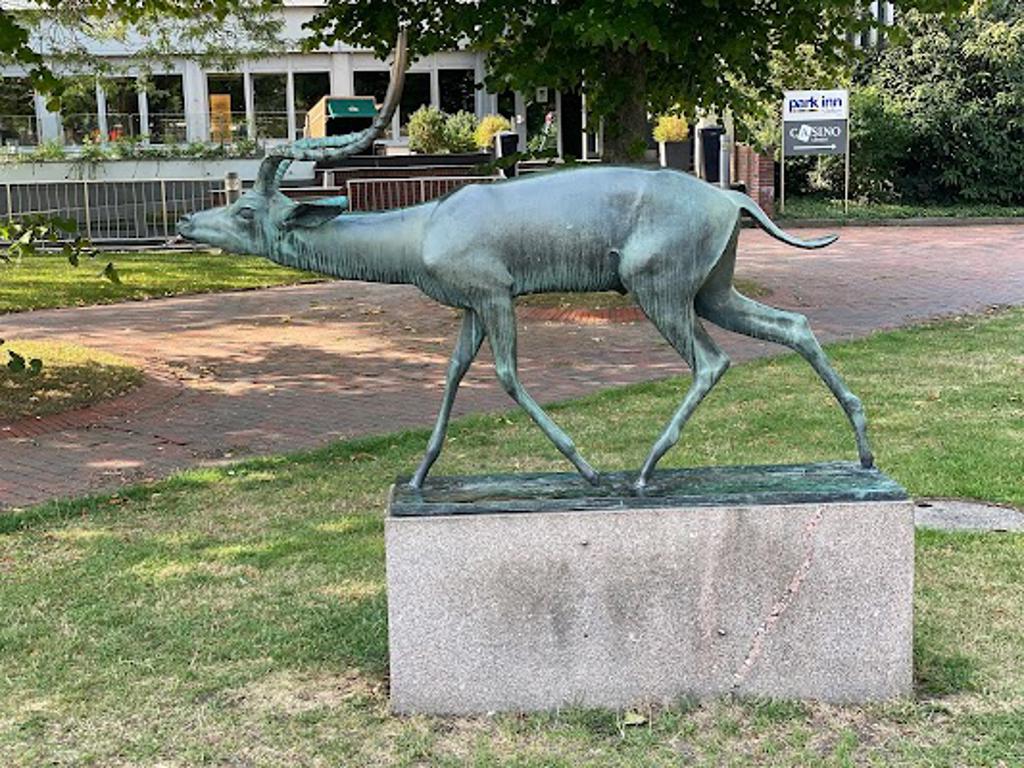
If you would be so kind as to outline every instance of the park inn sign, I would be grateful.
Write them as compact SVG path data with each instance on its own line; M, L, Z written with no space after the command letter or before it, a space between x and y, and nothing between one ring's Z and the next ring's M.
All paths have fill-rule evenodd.
M843 89L784 91L782 105L782 139L780 211L785 208L785 162L787 157L798 156L845 155L846 160L844 187L844 207L848 206L849 174L849 92Z
M783 150L785 155L846 155L848 144L849 99L847 90L802 90L785 92L783 99Z

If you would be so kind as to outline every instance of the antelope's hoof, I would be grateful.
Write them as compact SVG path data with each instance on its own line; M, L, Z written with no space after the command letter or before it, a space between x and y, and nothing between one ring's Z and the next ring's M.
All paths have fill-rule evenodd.
M862 468L869 469L874 468L875 464L873 455L870 451L861 456L860 460Z

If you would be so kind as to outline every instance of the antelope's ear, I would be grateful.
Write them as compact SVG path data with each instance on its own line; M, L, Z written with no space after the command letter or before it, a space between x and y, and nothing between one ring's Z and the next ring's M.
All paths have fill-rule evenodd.
M340 199L335 198L328 202L324 201L308 203L298 203L291 207L281 224L283 229L304 228L315 228L348 211L347 199Z

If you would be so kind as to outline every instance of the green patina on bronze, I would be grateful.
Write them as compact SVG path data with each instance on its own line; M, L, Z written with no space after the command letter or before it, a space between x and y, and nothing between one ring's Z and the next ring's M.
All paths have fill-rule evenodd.
M264 161L255 185L228 207L195 213L178 224L181 236L236 252L259 254L281 264L346 279L415 285L433 299L463 311L462 325L449 366L441 408L423 460L409 484L420 489L442 447L458 386L487 337L501 385L588 482L600 488L600 478L571 440L522 386L517 369L517 333L513 299L527 293L613 291L631 294L651 322L688 364L693 374L692 384L646 459L634 484L639 489L649 485L657 462L677 442L684 425L729 366L729 360L703 327L702 318L730 331L789 346L807 360L838 401L851 422L862 467L873 466L863 407L828 361L803 315L769 307L739 293L733 283L740 218L745 213L774 238L798 248L821 248L835 241L835 236L803 241L780 230L748 196L712 186L681 172L602 166L544 174L507 182L465 187L441 199L404 209L368 214L347 213L339 201L294 202L278 190L285 171L293 160L322 160L367 150L392 117L399 100L405 66L404 42L400 35L386 101L370 129L347 136L304 140L276 149Z
M420 490L410 488L406 478L399 478L393 487L389 507L390 514L397 517L469 514L546 512L704 506L735 506L906 500L906 491L886 474L847 461L798 465L723 466L660 470L640 494L636 491L632 472L603 473L598 486L591 485L575 473L541 473L433 478Z

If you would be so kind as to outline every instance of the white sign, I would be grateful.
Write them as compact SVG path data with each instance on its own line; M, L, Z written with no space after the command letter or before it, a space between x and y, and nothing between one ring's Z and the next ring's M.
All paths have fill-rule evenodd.
M783 121L847 120L849 115L849 96L847 90L835 89L833 90L809 90L785 91L783 99Z

